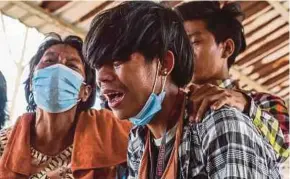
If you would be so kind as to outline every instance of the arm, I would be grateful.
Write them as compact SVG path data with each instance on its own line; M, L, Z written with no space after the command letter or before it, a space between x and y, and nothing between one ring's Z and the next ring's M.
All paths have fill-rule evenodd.
M192 85L189 89L192 92L190 97L193 103L192 116L194 115L197 116L197 119L191 121L199 121L203 115L204 112L210 107L215 110L219 109L226 104L234 107L238 109L248 115L255 125L259 131L272 146L277 154L278 156L277 161L282 162L289 157L289 143L288 139L289 133L289 116L288 111L283 102L280 98L264 93L246 93L242 91L238 91L230 89L224 89L214 85L205 84L207 85L197 86Z
M249 93L248 96L249 105L245 112L253 121L254 125L258 128L260 132L265 138L271 144L278 156L279 163L285 161L289 156L290 151L289 146L289 116L287 108L284 103L282 99L279 98L266 93Z
M277 166L275 153L269 145L258 133L254 126L247 117L237 110L232 108L224 107L217 111L213 111L203 120L204 126L201 132L201 136L203 156L206 166L206 170L210 178L270 178L279 175L279 171Z

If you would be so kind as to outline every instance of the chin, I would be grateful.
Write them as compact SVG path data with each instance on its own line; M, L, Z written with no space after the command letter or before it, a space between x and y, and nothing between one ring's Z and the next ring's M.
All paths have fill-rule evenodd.
M128 118L133 117L137 115L139 111L135 112L131 109L129 110L123 110L120 109L116 110L112 110L114 115L120 119L123 120L130 119Z

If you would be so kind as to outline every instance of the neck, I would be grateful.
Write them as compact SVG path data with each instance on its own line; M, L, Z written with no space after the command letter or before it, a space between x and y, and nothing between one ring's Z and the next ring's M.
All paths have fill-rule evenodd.
M32 129L31 143L34 148L39 151L45 154L50 155L55 155L57 154L73 143L74 129L76 110L76 106L68 111L61 113L48 113L40 109L37 109L37 113L35 123Z
M170 130L176 123L178 119L170 119L170 116L171 112L174 108L175 102L177 98L178 91L178 87L177 87L174 85L173 85L166 88L166 95L164 100L162 104L162 109L147 126L148 127L150 131L156 139L162 137L164 133L166 130Z
M203 84L210 84L217 85L217 81L220 80L224 80L229 78L230 76L228 71L224 71L224 72L218 75L216 75L213 77L201 79L195 79L193 78L192 82L196 84L202 85Z

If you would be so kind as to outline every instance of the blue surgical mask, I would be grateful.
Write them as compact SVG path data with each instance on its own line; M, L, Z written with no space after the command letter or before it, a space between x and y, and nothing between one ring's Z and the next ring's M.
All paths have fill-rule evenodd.
M79 73L65 66L60 64L56 64L36 71L34 73L32 81L32 88L33 92L34 100L37 106L45 111L52 113L60 113L69 110L77 104L79 100L79 92L84 79Z
M157 71L156 73L155 82L154 81L153 91L149 97L145 104L141 110L136 116L129 118L129 119L134 125L141 126L145 125L150 123L154 117L162 108L162 103L165 97L166 93L164 90L164 88L166 81L166 77L168 76L165 76L164 84L162 85L162 89L161 93L157 95L157 94L154 93L155 89L157 75ZM158 62L157 69L158 71L159 67L159 63L161 62Z
M134 125L138 125L139 126L148 124L153 118L162 108L162 103L164 99L166 92L164 91L157 95L155 93L151 93L151 94L148 99L144 106L141 110L136 116L129 118L129 119Z

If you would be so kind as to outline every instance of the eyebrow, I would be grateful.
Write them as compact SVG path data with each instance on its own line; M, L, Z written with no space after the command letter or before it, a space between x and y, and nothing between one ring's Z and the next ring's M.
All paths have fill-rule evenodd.
M79 61L78 58L74 56L70 56L66 58L68 59L66 60L76 62L81 62L82 63L81 57Z
M188 34L188 36L189 38L193 36L200 36L202 33L199 31L195 31L195 32Z
M57 56L57 53L50 51L47 52L43 55L47 56L45 55L52 56Z
M79 62L78 57L74 56L68 56L67 59L69 61L75 62ZM46 53L45 52L45 56L58 56L59 54L55 52L50 51ZM81 63L84 63L82 62L84 61L80 60Z

